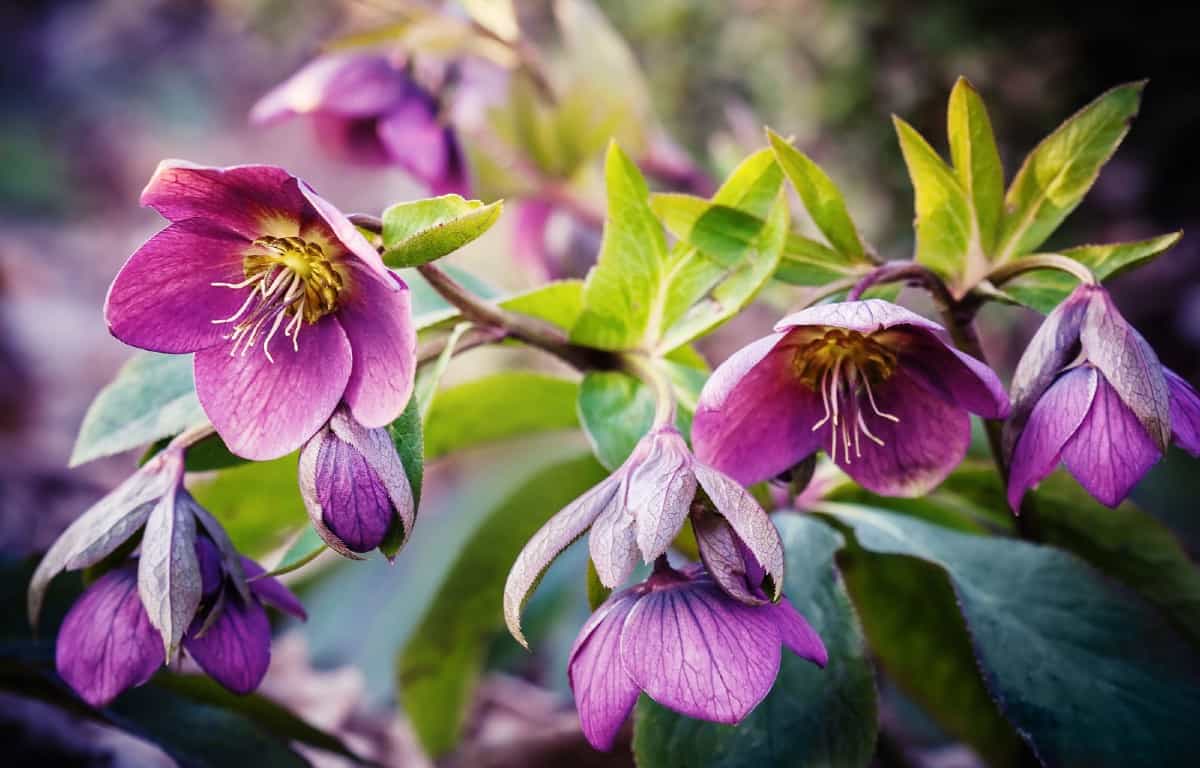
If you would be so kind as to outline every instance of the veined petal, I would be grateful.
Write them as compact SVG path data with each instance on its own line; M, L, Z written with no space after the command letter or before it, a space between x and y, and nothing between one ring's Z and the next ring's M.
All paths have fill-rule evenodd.
M867 335L891 328L908 326L940 334L945 332L942 326L896 304L880 299L867 299L816 305L786 316L776 324L775 330L779 332L802 326L822 326L852 330Z
M769 693L780 666L780 635L768 612L728 598L713 583L685 582L677 586L652 591L640 597L626 618L621 636L621 657L626 671L635 683L656 701L687 716L722 723L738 723Z
M186 503L178 503L179 497L187 492L181 489L163 497L155 507L146 522L141 543L141 555L138 561L138 589L150 621L160 631L167 660L172 661L185 632L192 622L201 601L203 590L202 575L196 549L195 519Z
M794 370L795 351L787 334L780 333L763 338L738 351L718 367L702 390L692 424L692 441L698 459L744 484L752 484L772 477L789 468L819 449L819 436L811 427L821 419L824 410L819 395L798 379Z
M729 524L733 531L773 581L774 589L771 599L777 599L781 593L784 576L784 555L782 542L778 532L770 518L754 498L737 482L718 471L696 461L694 468L698 482L710 499L718 512Z
M304 203L296 178L282 168L264 165L246 165L223 168L202 166L179 160L166 160L161 162L141 195L141 204L153 208L170 221L179 222L194 218L204 220L216 227L229 230L251 240L266 234L284 236L297 234Z
M1092 294L1081 336L1083 352L1089 362L1093 364L1121 400L1140 422L1161 453L1166 451L1171 442L1170 397L1162 366L1152 348L1145 340L1121 315L1104 289L1095 289Z
M626 476L613 502L608 505L595 520L588 538L589 552L598 577L602 584L610 589L618 588L629 578L639 561L639 552L637 544L637 521L627 503L628 476Z
M234 593L228 591L219 606L220 613L212 622L206 617L198 616L184 641L184 647L206 673L231 692L244 695L254 691L262 681L270 663L270 625L264 609L256 600L244 601Z
M1013 452L1008 489L1008 501L1014 511L1019 511L1021 501L1027 491L1043 479L1058 465L1064 447L1077 431L1090 410L1097 393L1099 374L1089 366L1083 366L1065 373L1046 391L1033 409L1023 431L1018 438Z
M831 456L840 468L866 488L882 495L906 497L920 496L935 488L965 457L970 437L969 415L962 407L927 389L904 366L896 369L888 380L876 386L873 391L879 410L894 417L897 421L877 416L864 408L862 418L882 446L862 435L858 436L858 450L854 446L856 424L848 421L838 436L837 456ZM819 432L827 445L832 445L831 426L827 425Z
M104 313L110 332L123 342L140 348L167 353L188 353L220 344L229 330L228 326L214 322L232 316L243 303L244 293L213 284L240 282L243 278L243 255L251 244L244 236L204 220L194 219L172 224L152 237L126 261L111 285L106 298Z
M388 530L394 513L392 503L385 487L361 451L343 439L332 429L308 444L317 443L317 455L315 463L315 490L321 518L330 531L353 552L367 552L379 546ZM306 444L305 452L311 450Z
M146 683L164 663L163 644L158 632L151 624L139 598L135 563L130 563L108 572L91 585L69 610L60 628L56 646L56 667L60 676L89 704L98 708L105 707L124 690Z
M297 115L321 112L347 116L364 116L377 115L393 106L406 92L409 86L406 75L384 56L353 53L335 53L317 57L260 99L251 110L251 120L261 125Z
M412 317L410 293L407 287L398 277L388 273L388 285L384 285L372 275L359 270L347 300L338 313L338 319L350 342L353 352L353 365L345 391L344 398L356 420L366 428L385 427L400 416L412 395L416 364L416 332Z
M828 662L828 653L821 639L802 614L798 612L785 595L778 603L766 606L761 610L768 611L778 630L783 645L799 656L823 668Z
M258 563L247 557L241 557L242 567L247 575L249 585L254 597L269 606L289 614L301 620L306 620L307 616L306 611L298 598L284 584L274 577L264 576L266 572Z
M562 509L531 537L519 554L507 578L504 592L503 607L506 624L513 637L524 646L529 647L520 629L520 613L530 593L545 571L559 554L585 533L605 508L614 502L621 480L611 476Z
M636 595L627 592L612 596L586 622L571 650L568 666L568 676L585 736L594 748L605 751L611 749L621 726L628 717L639 695L639 689L625 671L620 652L620 638L625 619L637 599Z
M897 330L886 332L880 339L881 343L896 348L901 354L900 363L910 374L919 379L928 391L943 394L946 400L986 419L1003 419L1009 414L1010 406L1007 394L997 375L985 363L950 346L936 335L923 330Z
M1111 508L1119 505L1138 481L1162 455L1137 417L1103 376L1098 376L1096 391L1089 411L1062 450L1062 459L1071 473L1094 498Z
M330 429L343 441L354 448L363 458L391 503L391 511L401 524L405 542L411 536L416 516L416 504L406 471L389 431L383 428L368 429L346 412L338 409L330 420Z
M233 356L224 346L197 352L194 365L197 395L206 413L228 447L237 455L254 460L266 460L280 457L297 449L327 421L340 400L350 375L352 358L350 343L336 319L328 317L301 327L298 352L281 345L273 362L255 347Z
M641 461L631 467L626 496L626 502L635 519L636 539L643 561L649 563L666 551L684 524L696 491L696 480L692 470L692 456L681 434L672 427L660 428L643 438L650 447Z
M322 462L322 448L328 441L337 442L337 438L326 425L305 443L300 453L298 464L298 486L312 526L317 534L328 547L343 557L354 560L361 560L365 559L350 548L325 522L325 513L322 499L325 494L319 490L319 484L329 482L328 465Z
M348 252L353 255L364 268L383 282L383 287L388 290L401 290L403 283L393 279L392 273L385 266L380 255L343 213L315 192L306 182L298 181L298 188L307 204L317 215L317 220L306 220L300 234L303 236L315 228L319 231L324 230L343 245Z
M1200 394L1187 382L1172 370L1164 367L1163 372L1170 391L1171 405L1171 425L1175 443L1195 457L1200 457Z
M749 605L759 605L769 602L758 588L762 581L762 569L757 563L753 563L753 576L748 570L747 556L754 558L739 541L727 522L717 514L706 511L692 512L692 524L700 556L707 572L720 587L731 597Z

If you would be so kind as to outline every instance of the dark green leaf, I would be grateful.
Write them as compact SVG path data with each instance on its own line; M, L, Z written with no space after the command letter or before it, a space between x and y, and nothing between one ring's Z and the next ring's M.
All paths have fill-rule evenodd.
M489 642L504 631L501 603L505 575L528 538L567 503L603 478L604 472L589 455L542 470L495 508L466 544L419 625L398 658L398 676L405 709L425 749L435 757L446 753L457 743L468 703L476 686Z
M228 532L237 549L252 557L259 557L283 545L309 521L297 485L297 460L294 454L271 461L250 463L224 470L213 479L196 481L190 487L197 500L215 515Z
M492 375L442 390L434 401L426 424L425 443L427 460L431 461L455 451L485 443L537 432L573 429L579 424L575 407L580 385L570 380L533 372L511 371Z
M502 209L502 200L487 205L477 200L467 200L455 194L397 204L383 212L383 226L384 262L392 267L413 267L436 260L458 249L477 238L489 229L499 217Z
M1200 707L1200 670L1196 668L1194 651L1157 612L1127 591L1113 585L1080 560L1060 550L1009 539L968 535L871 508L825 503L819 508L852 528L860 545L871 552L917 558L944 569L954 587L987 685L1005 713L1047 765L1149 767L1190 765Z
M70 459L70 466L76 466L96 459L142 446L179 433L189 427L205 423L207 419L194 393L191 355L169 355L139 351L121 369L114 380L99 393L87 411Z
M579 419L598 459L608 469L613 470L625 461L643 435L649 431L654 419L655 405L654 396L650 389L634 376L619 371L594 371L586 374L579 389L578 406ZM693 405L704 376L690 376L684 373L685 366L660 362L676 389L681 389ZM685 406L684 398L680 398L676 414L676 425L685 436L690 432L691 409Z
M812 518L785 514L776 518L787 553L785 595L821 635L830 656L824 671L784 650L780 674L770 695L738 726L721 725L685 718L643 697L636 708L634 747L639 768L731 768L773 766L835 766L845 768L867 765L873 755L877 724L874 676L857 618L835 569L833 558L844 542L840 534Z
M1039 144L1028 156L1010 185L1005 200L1005 213L1002 221L997 262L1027 254L1039 247L1080 202L1125 136L1138 109L1145 81L1118 86L1105 93L1071 117Z

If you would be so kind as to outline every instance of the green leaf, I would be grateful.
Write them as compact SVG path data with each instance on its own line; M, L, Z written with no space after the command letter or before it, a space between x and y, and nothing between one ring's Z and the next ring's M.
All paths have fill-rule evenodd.
M886 673L950 735L967 743L983 757L989 766L1017 766L1027 747L997 708L981 678L965 626L957 608L955 595L943 570L915 559L876 555L853 546L838 559L870 645Z
M789 228L789 214L786 199L783 195L778 195L764 225L739 260L730 266L724 266L698 247L683 254L672 268L665 315L671 322L659 345L660 352L673 350L711 331L738 313L750 303L775 272L779 264ZM692 235L703 242L706 236L696 231L721 222L722 215L710 220L707 214L699 219Z
M1098 279L1104 280L1148 263L1174 246L1182 236L1182 231L1134 242L1100 245L1086 245L1064 250L1059 253L1087 265ZM1018 302L1042 312L1047 313L1060 303L1077 285L1076 279L1058 270L1038 270L1020 275L1002 286L1003 292Z
M500 306L511 311L539 318L566 330L570 329L576 322L583 308L583 281L568 279L550 282L531 290L513 295L500 301Z
M592 371L585 375L578 390L578 416L596 456L607 469L614 470L628 458L637 443L650 429L654 421L655 400L651 389L634 376L618 371ZM676 425L685 436L690 433L691 413L704 379L702 371L696 377L683 373L687 366L667 363L661 360L656 362L671 379L676 391L683 390L676 413Z
M589 556L587 561L586 578L586 590L590 609L594 611L607 600L612 591L601 582L593 562Z
M222 469L246 463L248 460L234 454L228 448L218 434L212 434L191 445L187 448L185 461L186 469L191 472L202 472ZM138 460L139 466L145 464L150 458L164 450L176 435L171 435L158 440L148 448Z
M792 232L787 236L779 264L774 275L775 279L789 284L803 286L823 286L838 280L863 275L872 269L868 263L861 262L857 263L851 262L839 253L820 243Z
M954 295L960 297L986 274L988 264L973 235L973 222L970 207L962 187L952 171L920 134L901 118L893 117L896 130L915 193L917 251L915 259L945 279Z
M190 489L201 505L212 512L226 529L239 551L256 558L286 544L290 537L309 522L297 483L297 457L293 454L271 461L250 463L224 470L213 479L193 481Z
M872 669L855 612L838 577L833 558L844 542L840 534L814 519L793 514L775 517L787 552L785 594L819 633L829 653L829 662L824 671L784 650L779 676L771 693L737 726L720 725L683 717L643 697L636 707L634 749L639 768L682 766L689 768L759 768L763 766L835 766L845 768L868 765L873 754L877 725L875 683Z
M605 472L589 455L555 465L538 473L496 507L467 542L419 625L398 657L398 678L405 709L425 750L435 757L445 754L457 744L468 704L478 681L489 643L504 630L501 601L506 572L529 537L554 514L588 488L603 479Z
M426 460L431 461L455 451L490 442L532 433L572 429L579 425L576 407L579 385L574 381L539 373L520 371L510 371L492 375L442 390L435 399L426 422L425 443Z
M194 393L192 355L169 355L138 351L120 370L114 380L101 390L87 411L69 462L72 467L103 457L139 447L179 433L189 427L205 423L207 419Z
M1145 80L1119 86L1108 91L1071 117L1039 144L1026 158L1006 193L997 262L1032 252L1042 244L1080 202L1097 178L1102 167L1114 153L1128 131L1131 122L1138 110Z
M571 341L603 349L620 350L652 345L661 335L661 316L652 316L658 296L663 289L666 244L662 226L649 208L646 182L637 168L614 142L609 148L605 164L608 207L598 262L589 273L584 286L583 309L571 332Z
M767 135L777 162L797 192L814 223L837 252L850 261L866 261L865 251L856 228L848 212L844 198L834 183L817 164L773 131L767 128Z
M1127 592L1116 588L1076 557L1060 550L1015 540L963 534L898 515L862 507L824 503L818 509L852 527L859 544L873 553L913 557L940 567L950 578L988 686L1003 711L1047 765L1121 766L1125 768L1189 764L1200 702L1195 693L1200 683L1193 650L1155 610Z
M1200 571L1169 528L1128 500L1115 509L1104 507L1093 499L1066 473L1059 470L1040 483L1034 496L1039 532L1045 542L1070 551L1138 593L1156 606L1195 643L1200 647ZM991 466L966 464L953 473L940 490L949 490L981 506L1005 510L1005 492Z
M478 238L493 225L501 213L503 201L497 201L487 205L477 200L467 200L455 194L393 205L383 212L383 261L391 267L413 267L439 259Z
M962 189L973 212L977 236L984 255L990 255L994 252L1000 219L1003 213L1004 179L1002 166L991 123L981 97L965 78L960 77L951 92L948 111L948 134L953 165Z

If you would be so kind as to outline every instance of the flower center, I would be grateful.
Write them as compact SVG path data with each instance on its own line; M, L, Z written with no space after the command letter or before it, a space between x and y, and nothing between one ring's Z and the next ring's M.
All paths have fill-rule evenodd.
M263 236L253 241L253 248L245 255L243 263L244 280L237 283L216 282L211 285L236 290L251 289L244 302L231 317L211 321L216 324L233 324L232 332L226 338L233 342L230 355L245 354L254 345L261 334L265 333L262 345L268 360L275 362L268 345L282 327L284 336L292 339L294 351L298 351L298 337L303 324L313 324L338 308L338 297L344 286L342 276L318 243L306 241L302 238Z
M830 457L836 459L840 434L845 464L853 463L850 452L852 442L855 459L862 457L860 435L882 447L886 443L871 431L867 423L865 406L869 406L872 417L898 423L899 417L879 409L872 389L892 376L897 366L897 355L885 346L858 332L832 328L821 337L797 349L793 364L796 376L813 391L821 392L825 416L811 427L814 432L829 422L831 435Z

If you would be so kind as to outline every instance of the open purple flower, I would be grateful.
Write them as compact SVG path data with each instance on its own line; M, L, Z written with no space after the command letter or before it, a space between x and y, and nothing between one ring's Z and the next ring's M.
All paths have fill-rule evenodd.
M827 652L819 636L787 599L750 606L727 595L701 566L691 566L679 571L660 565L647 581L612 595L586 622L570 653L568 674L585 736L596 749L610 750L618 731L643 691L657 702L687 716L722 723L738 723L769 693L780 668L782 646L822 667L827 663Z
M138 560L115 567L95 581L69 610L60 629L56 647L56 666L61 677L89 704L103 708L125 690L145 683L166 662L163 644L142 603L138 588ZM202 536L195 541L195 553L202 576L203 602L183 640L184 648L210 676L234 693L244 694L255 690L265 674L270 659L270 629L263 603L304 619L304 610L293 594L273 578L261 576L264 570L246 557L230 563L209 538Z
M357 423L347 409L339 408L327 424L302 449L299 465L300 489L313 526L325 542L341 555L357 559L356 552L367 552L380 546L397 525L400 539L407 540L415 522L416 505L406 472L389 432L384 428L368 429Z
M964 457L970 438L969 412L988 418L1005 418L1010 404L997 377L985 364L949 345L940 326L888 301L873 299L815 306L786 317L775 326L775 333L744 347L719 366L702 390L691 430L697 457L746 485L774 477L824 447L832 459L857 482L876 493L898 496L918 496L937 486Z
M247 458L264 461L296 450L325 423L343 400L359 422L370 428L384 426L399 416L411 395L415 365L415 336L408 289L350 222L304 182L273 166L199 167L176 161L162 162L142 194L142 201L172 222L129 257L110 288L104 312L113 335L129 344L161 353L195 353L195 386L204 410L230 449Z
M527 542L510 571L505 588L504 609L508 629L519 642L526 643L520 629L520 612L527 597L553 559L588 530L591 558L601 582L611 589L619 586L628 579L640 559L648 564L666 552L687 519L699 489L703 491L728 531L725 538L738 540L772 580L775 598L783 579L783 547L777 530L764 510L745 489L729 477L695 459L680 433L672 426L657 426L641 439L628 459L610 476L557 513Z
M356 52L330 54L315 59L262 98L252 109L251 120L262 125L300 115L311 115L320 141L336 154L351 161L372 165L397 165L427 185L434 194L467 193L467 184L463 154L453 130L440 121L437 100L410 77L404 66L381 54Z
M1082 285L1048 315L1021 359L1013 380L1014 414L1006 430L1006 442L1012 454L1008 502L1017 511L1026 492L1062 463L1094 498L1111 507L1118 506L1173 441L1194 456L1200 456L1200 396L1186 381L1162 365L1145 339L1122 318L1106 290L1097 285Z

